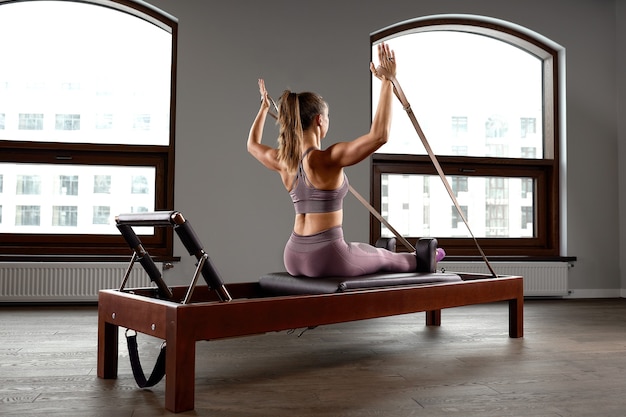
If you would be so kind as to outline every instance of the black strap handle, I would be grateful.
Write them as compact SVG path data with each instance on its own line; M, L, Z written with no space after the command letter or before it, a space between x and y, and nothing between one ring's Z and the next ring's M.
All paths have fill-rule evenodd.
M166 368L165 366L166 346L164 342L156 362L153 370L149 378L147 380L146 378L141 365L138 353L137 338L137 334L132 335L128 335L128 329L126 335L129 354L132 371L137 384L141 388L148 388L157 384L164 377Z

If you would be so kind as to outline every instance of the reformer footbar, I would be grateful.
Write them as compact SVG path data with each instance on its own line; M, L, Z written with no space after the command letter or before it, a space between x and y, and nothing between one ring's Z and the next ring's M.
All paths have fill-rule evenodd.
M163 279L161 274L153 260L141 243L132 226L173 227L189 254L195 256L198 262L191 282L182 303L186 305L190 301L200 273L202 274L209 288L214 289L221 301L232 301L231 297L216 269L190 224L179 211L162 211L146 213L122 214L116 217L116 226L133 251L132 257L119 289L120 293L123 291L135 262L138 260L150 278L157 285L157 293L160 298L171 300L174 295ZM139 358L137 343L137 334L130 335L126 332L127 344L132 371L137 385L141 388L148 388L158 383L165 375L165 366L166 344L161 345L160 353L150 376L146 379Z
M208 254L204 250L202 244L189 223L179 211L158 211L156 212L124 214L118 215L115 220L120 232L134 252L119 291L123 291L135 261L139 260L151 279L157 286L159 296L166 299L171 299L173 294L164 281L160 272L143 246L140 240L131 226L173 227L189 254L195 256L198 261L194 275L182 303L187 304L190 300L201 273L209 288L215 290L221 301L232 301L231 297Z

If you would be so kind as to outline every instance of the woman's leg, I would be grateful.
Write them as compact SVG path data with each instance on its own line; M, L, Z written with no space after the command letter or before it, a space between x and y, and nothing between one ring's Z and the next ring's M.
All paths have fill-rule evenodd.
M285 248L284 259L286 269L292 275L302 275L312 277L335 276L356 276L380 272L412 272L416 270L417 262L415 255L407 253L396 253L363 243L346 243L343 237L343 231L339 226L311 236L303 236L292 234Z

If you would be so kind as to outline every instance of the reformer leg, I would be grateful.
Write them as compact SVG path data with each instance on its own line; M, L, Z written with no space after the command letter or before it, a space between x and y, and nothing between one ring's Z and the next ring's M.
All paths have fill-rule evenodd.
M175 413L193 410L195 399L195 370L196 342L191 326L185 325L185 321L182 317L177 315L176 309L172 309L167 312L168 323L166 344L167 342L166 359L166 377L165 408Z
M426 311L426 326L441 326L441 309L437 310Z
M99 313L98 328L98 347L97 370L97 377L105 379L116 379L118 370L118 340L119 326L106 322L102 316L102 312Z
M524 325L523 320L524 301L523 296L521 296L515 299L509 300L509 337L514 338L519 338L523 337L524 330L523 329Z

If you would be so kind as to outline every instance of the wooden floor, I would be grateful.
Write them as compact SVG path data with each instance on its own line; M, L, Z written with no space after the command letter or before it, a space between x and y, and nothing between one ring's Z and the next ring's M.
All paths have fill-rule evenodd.
M577 416L606 417L626 415L626 299L602 300L525 300L525 338L508 338L508 306L502 303L443 310L441 328L425 328L424 313L325 326L304 332L284 332L197 344L196 409L179 416L465 416ZM126 346L122 345L118 380L103 380L96 377L97 307L14 307L0 306L0 416L105 416L126 417L174 415L164 410L164 381L149 390L138 389L132 376ZM147 372L152 369L161 341L139 334L140 355ZM122 333L120 343L126 343Z

